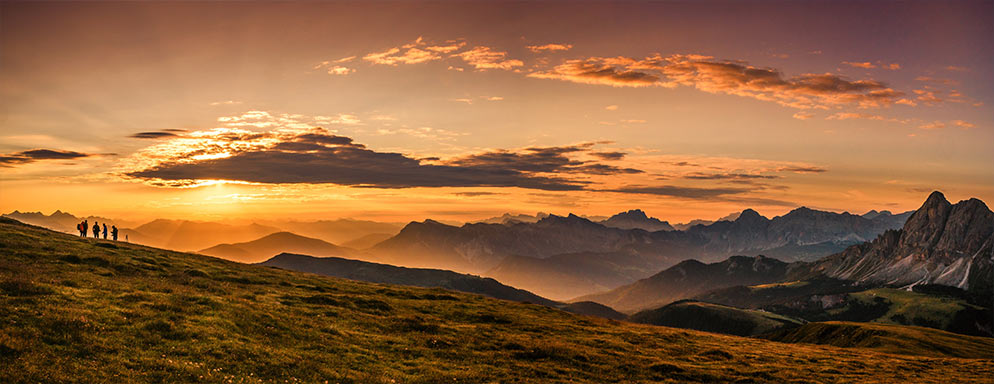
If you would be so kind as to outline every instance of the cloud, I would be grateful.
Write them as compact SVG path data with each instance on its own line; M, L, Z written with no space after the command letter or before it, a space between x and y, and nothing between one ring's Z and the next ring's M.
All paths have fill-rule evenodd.
M750 191L750 189L744 188L705 188L665 185L661 186L628 186L606 191L613 192L639 194L645 194L695 199L712 199L725 196L745 193Z
M707 174L699 172L695 172L689 174L683 175L683 179L702 180L745 180L768 179L776 179L780 176L770 175L735 173L717 173Z
M535 72L528 75L530 77L544 79L553 79L586 84L607 85L618 87L643 87L659 85L660 78L656 75L622 68L604 63L605 58L591 58L587 59L570 60L563 64L556 66L552 70L543 72Z
M877 61L876 64L869 62L855 62L844 61L842 64L857 68L869 69L873 69L878 68L889 70L897 70L901 69L900 64L896 63L886 63L881 61Z
M873 63L867 62L853 62L845 61L841 63L843 64L858 68L871 69L876 68L876 67Z
M965 72L969 71L969 68L964 67L960 66L949 65L944 68L945 70L957 72Z
M527 48L533 52L538 53L549 51L565 51L570 49L574 46L571 44L563 44L549 43L551 44L539 45L527 46Z
M954 120L950 123L956 126L964 129L968 129L973 128L976 126L974 124L961 120Z
M899 119L886 117L884 116L864 113L844 112L839 112L826 117L826 120L843 120L858 119L880 121L901 123L905 123L908 121Z
M802 111L793 114L792 117L799 120L807 120L815 116L813 113L811 113Z
M919 125L918 129L928 130L932 130L941 129L946 127L946 124L940 121L935 121L927 123L926 123Z
M607 161L620 160L624 158L626 154L625 152L591 152L590 155Z
M368 61L374 64L396 66L400 64L418 64L442 59L444 54L448 54L456 51L462 48L466 42L456 41L448 41L442 44L429 44L421 36L413 42L399 47L393 47L381 52L370 53L363 56L363 60Z
M514 151L498 150L444 159L416 159L399 153L379 152L354 142L351 138L332 134L320 127L308 130L293 132L278 130L265 133L224 130L192 134L200 141L190 142L190 138L180 139L172 149L169 143L148 148L139 154L159 157L134 162L143 166L124 173L129 177L164 186L191 186L209 180L226 180L243 182L280 184L287 183L334 184L358 187L393 188L432 187L512 187L560 191L585 189L589 183L583 176L641 173L637 169L617 167L590 161L575 160L570 156L590 152L596 143L551 147L532 147ZM187 148L174 148L181 144ZM162 158L161 153L171 154Z
M503 195L503 193L496 192L476 191L469 192L460 192L452 193L457 196L473 197L486 196Z
M212 102L208 105L214 106L225 105L239 105L243 103L241 101L227 100L228 101L222 101Z
M488 97L482 96L480 97L487 101L503 101L504 99L503 97L497 96L492 96Z
M820 167L812 166L785 166L776 169L777 172L790 172L803 174L812 173L824 173L828 170Z
M616 87L639 87L658 86L674 88L680 86L686 86L710 93L735 95L773 102L798 109L823 108L845 105L855 105L861 107L877 107L889 105L897 101L903 94L876 80L850 80L835 74L803 74L792 77L786 77L776 69L751 66L741 61L721 61L709 56L677 54L664 57L657 55L639 59L627 57L595 57L568 61L549 70L535 72L527 75L534 78L553 79L588 84L608 85Z
M452 56L461 58L468 64L473 66L476 70L498 69L505 70L510 70L516 67L523 66L523 62L519 60L509 59L506 58L506 52L495 51L488 47L482 46L477 46L469 50Z
M328 68L327 73L331 75L347 75L355 72L355 69L349 68L342 66L334 66Z
M617 105L609 105L605 107L605 110L614 111L615 111L619 109L619 106Z
M127 136L131 138L146 139L156 139L177 137L178 135L175 130L163 130L159 131L154 131L140 132Z
M34 149L8 154L0 154L0 167L8 168L16 165L32 163L41 160L69 160L88 157L96 155L72 151L49 149Z

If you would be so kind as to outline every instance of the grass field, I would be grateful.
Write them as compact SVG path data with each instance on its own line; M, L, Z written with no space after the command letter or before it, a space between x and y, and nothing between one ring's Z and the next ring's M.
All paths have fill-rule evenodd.
M994 361L987 359L938 358L880 353L869 349L783 343L583 317L539 305L515 303L442 290L371 284L235 263L202 256L105 241L76 238L3 219L0 228L0 383L113 383L126 382L287 383L389 383L744 382L807 383L811 382L916 383L982 382L994 377Z
M768 339L794 343L809 343L848 347L868 348L885 352L926 356L994 359L994 338L961 335L930 328L876 323L830 322L807 323L800 327L778 331L762 336Z

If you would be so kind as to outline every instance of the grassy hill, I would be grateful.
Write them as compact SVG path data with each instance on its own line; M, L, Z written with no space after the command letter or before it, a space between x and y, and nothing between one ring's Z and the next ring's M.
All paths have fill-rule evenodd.
M196 382L217 383L324 382L341 383L536 382L799 382L981 382L994 376L994 361L890 355L864 349L783 343L620 322L576 315L543 306L510 302L450 291L364 283L231 262L214 258L132 245L79 238L0 219L0 383Z
M871 322L929 327L966 335L991 336L992 324L991 309L973 303L967 298L937 293L910 292L905 290L886 288L867 289L843 281L830 279L813 280L751 286L742 286L716 290L696 297L698 300L751 309L761 309L814 322L837 321Z
M286 253L282 253L260 264L261 265L296 271L369 282L421 287L437 287L457 291L477 294L510 301L527 302L549 306L557 306L561 304L526 291L505 285L493 279L443 270L400 267L396 266L334 257L316 257Z
M716 304L686 300L681 300L656 309L642 311L631 316L632 321L640 323L657 325L744 336L751 336L782 329L798 327L803 324L803 320L797 319L759 310L743 309Z
M925 356L994 359L994 338L961 335L929 328L913 326L902 326L874 323L830 322L807 323L797 328L779 330L762 336L767 339L793 343L808 343L830 345L841 347L852 347L869 348L889 353L921 355Z

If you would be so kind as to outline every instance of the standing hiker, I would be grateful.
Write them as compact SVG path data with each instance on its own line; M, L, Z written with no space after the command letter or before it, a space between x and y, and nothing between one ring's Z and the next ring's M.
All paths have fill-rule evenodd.
M103 239L105 239L106 240L108 236L108 229L106 225L106 223L104 223L103 226Z
M118 230L116 227L116 225L113 225L111 231L112 239L115 241L119 240L118 239Z
M93 237L97 239L99 239L100 227L98 223L96 222L95 222L92 228Z
M84 220L80 229L81 229L81 234L83 238L87 237L87 232L89 231L88 220Z

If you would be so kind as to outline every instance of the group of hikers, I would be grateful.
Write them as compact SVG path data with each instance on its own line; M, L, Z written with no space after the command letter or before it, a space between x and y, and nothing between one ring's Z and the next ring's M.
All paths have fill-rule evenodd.
M108 233L110 233L114 241L118 241L118 230L116 226L112 225L110 231L108 231L108 228L105 222L102 226L102 231L103 239L108 239ZM87 234L90 229L87 219L82 222L77 225L77 229L82 237L87 237ZM93 237L99 239L101 232L101 226L95 221L92 228Z

